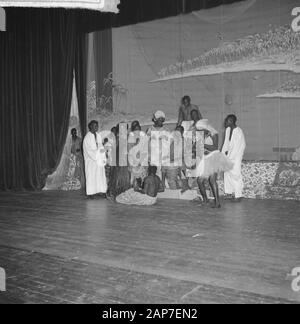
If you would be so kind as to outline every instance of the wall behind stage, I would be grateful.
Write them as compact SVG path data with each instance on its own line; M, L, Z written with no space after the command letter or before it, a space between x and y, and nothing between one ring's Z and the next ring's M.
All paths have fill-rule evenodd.
M239 119L239 123L245 132L248 144L246 159L267 160L290 159L293 151L300 145L300 51L300 33L296 33L290 28L293 18L291 14L293 8L300 4L298 0L247 0L238 3L146 23L113 29L113 64L114 82L124 91L118 92L118 86L113 96L115 113L131 119L139 119L145 123L150 123L153 112L157 109L165 110L168 119L176 119L180 100L184 94L191 95L193 103L199 105L204 117L210 119L211 123L222 132L223 118L230 113L236 113Z

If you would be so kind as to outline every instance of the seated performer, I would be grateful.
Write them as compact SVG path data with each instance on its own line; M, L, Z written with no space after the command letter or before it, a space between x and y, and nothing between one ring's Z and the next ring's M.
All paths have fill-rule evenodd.
M184 96L181 101L181 105L179 109L177 126L183 126L186 131L189 130L190 126L193 124L194 120L192 116L192 112L195 111L197 112L197 120L201 120L202 119L202 115L200 111L199 107L191 103L191 98L188 96Z
M156 174L157 170L157 166L149 166L149 175L145 178L144 182L143 189L139 190L130 189L116 197L116 202L121 204L132 205L154 205L157 201L157 194L164 191L163 188L162 183L160 179Z
M213 127L209 125L208 120L204 119L197 122L196 129L200 131L204 131L204 139L205 137L204 147L205 155L198 164L197 162L196 172L197 180L200 192L203 199L203 204L208 204L209 201L207 195L205 185L205 180L209 179L209 183L214 197L215 202L213 206L215 208L220 208L221 206L219 196L219 191L217 182L218 172L227 172L233 168L233 163L222 153L218 149L218 133Z

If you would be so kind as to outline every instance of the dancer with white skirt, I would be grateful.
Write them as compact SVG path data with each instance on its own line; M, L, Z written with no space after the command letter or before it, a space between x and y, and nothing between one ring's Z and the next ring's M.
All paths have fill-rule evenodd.
M230 171L233 167L233 163L223 153L218 150L218 133L209 123L207 119L203 119L198 121L195 128L199 131L204 131L204 136L205 140L204 145L204 149L205 155L201 160L197 162L196 172L197 180L200 192L203 199L203 204L208 204L209 202L206 191L205 185L205 181L208 180L214 197L214 208L220 208L221 206L219 196L219 190L217 182L218 173Z

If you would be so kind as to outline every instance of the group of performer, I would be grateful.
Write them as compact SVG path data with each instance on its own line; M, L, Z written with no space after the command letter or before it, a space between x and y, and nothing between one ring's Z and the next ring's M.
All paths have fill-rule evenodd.
M208 204L209 200L206 191L206 184L208 180L214 199L213 207L221 207L217 182L219 174L224 174L224 182L225 198L229 199L234 202L240 202L243 196L243 181L241 169L243 156L246 146L245 138L242 130L237 124L237 118L234 114L227 116L224 123L225 129L225 135L223 143L219 150L219 134L202 115L198 107L192 104L189 95L182 98L175 132L176 134L170 143L166 141L169 146L165 156L161 137L171 131L164 125L166 117L163 111L157 111L153 116L153 125L144 133L139 122L134 120L129 130L127 124L125 131L127 151L138 146L143 147L147 146L150 139L150 159L147 153L143 158L143 151L139 152L139 164L120 163L128 158L127 154L122 155L120 147L124 146L121 137L125 135L120 128L125 126L120 124L111 129L111 133L105 139L100 136L98 121L89 122L89 131L83 140L83 150L85 170L86 188L86 195L92 199L100 195L121 204L151 205L156 203L158 193L165 190L166 178L173 190L178 188L178 182L184 191L190 188L187 181L189 177L196 178L202 198L202 204ZM181 164L177 164L175 155L177 139L179 143L184 143L188 132L191 136L191 140L194 165L188 165L183 159ZM202 133L202 144L204 148L204 154L199 159L196 152L197 142L197 133ZM112 151L115 151L115 163L112 163ZM170 164L164 164L164 157L168 160ZM153 147L154 143L158 143L158 147ZM171 180L169 174L173 174L173 178ZM146 144L142 145L144 138Z

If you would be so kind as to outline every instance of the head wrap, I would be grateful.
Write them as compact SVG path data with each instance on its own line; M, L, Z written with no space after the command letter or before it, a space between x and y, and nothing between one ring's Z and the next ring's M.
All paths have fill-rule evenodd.
M209 123L208 119L203 119L199 120L196 124L196 129L199 131L207 130L208 131L213 135L217 134L218 133Z
M155 114L154 112L154 117L157 121L160 117L161 118L165 119L166 117L166 116L164 112L159 110L158 112L157 110Z

